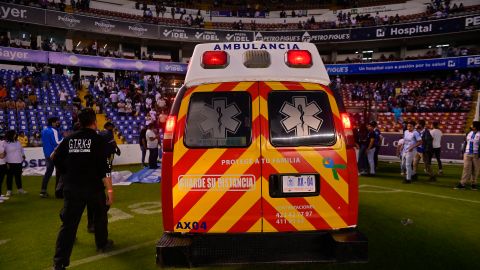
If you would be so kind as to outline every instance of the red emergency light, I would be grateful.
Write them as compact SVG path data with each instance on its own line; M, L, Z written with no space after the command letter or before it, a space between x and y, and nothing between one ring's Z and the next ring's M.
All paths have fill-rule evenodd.
M212 69L225 68L228 64L228 54L224 51L207 51L203 53L202 60L202 64L203 68L208 69Z
M289 67L298 68L307 68L312 66L312 57L310 52L306 50L288 50L286 54L286 63Z
M173 150L174 135L176 122L176 116L169 115L167 119L165 127L165 130L163 144L163 151L169 152Z
M350 129L352 128L350 119L348 113L342 113L341 115L344 128L346 129Z
M354 147L355 145L355 140L352 127L352 124L349 116L348 113L341 113L341 118L344 129L344 133L346 138L347 147Z

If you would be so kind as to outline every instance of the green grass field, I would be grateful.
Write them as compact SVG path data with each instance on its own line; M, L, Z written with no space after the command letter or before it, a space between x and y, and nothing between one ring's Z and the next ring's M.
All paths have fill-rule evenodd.
M454 165L446 165L443 176L435 183L428 183L425 176L420 176L418 181L411 185L402 185L397 164L382 163L378 175L373 178L360 178L359 228L369 239L369 262L364 264L342 264L338 265L322 264L254 265L215 267L215 269L409 269L480 269L479 255L480 251L480 191L460 191L451 189L461 174L461 167ZM109 226L110 238L115 241L115 248L112 252L101 255L96 253L93 236L86 231L86 216L82 219L71 259L71 269L107 269L111 270L130 269L158 269L155 263L155 244L162 234L162 224L160 202L160 186L156 184L134 184L129 186L115 186L116 201L110 212L114 216ZM24 177L24 185L29 194L25 195L15 195L8 201L0 205L0 269L50 269L60 220L58 214L63 202L52 198L42 199L38 196L41 177ZM116 167L116 170L139 170L138 166ZM410 218L414 223L403 226L401 219Z

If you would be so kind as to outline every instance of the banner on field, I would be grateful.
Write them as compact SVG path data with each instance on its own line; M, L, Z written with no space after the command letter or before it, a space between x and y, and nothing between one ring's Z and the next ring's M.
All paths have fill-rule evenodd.
M464 135L457 134L447 134L442 136L441 145L441 159L458 160L463 160L462 151L462 147L465 137ZM379 155L388 156L396 156L396 149L398 145L398 141L404 136L400 133L382 133L383 139L379 153Z
M126 180L127 182L136 183L156 183L160 182L161 178L161 168L155 169L151 169L145 168L133 174Z

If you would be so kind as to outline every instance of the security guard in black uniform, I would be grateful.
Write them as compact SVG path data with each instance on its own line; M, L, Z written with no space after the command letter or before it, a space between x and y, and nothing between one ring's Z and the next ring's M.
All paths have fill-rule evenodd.
M83 110L77 115L82 128L64 139L54 153L53 158L54 164L62 174L64 187L63 192L64 196L63 221L57 238L53 269L57 270L62 269L69 265L72 250L81 217L86 205L94 210L95 241L98 251L105 252L113 247L113 241L108 239L108 220L106 208L113 203L113 193L111 177L111 166L105 151L105 140L96 133L97 125L95 112L88 108ZM105 187L108 191L105 196Z
M106 142L106 147L105 151L107 155L109 162L109 167L112 167L115 154L119 156L121 155L121 151L117 145L115 140L113 131L116 125L110 122L106 122L104 126L104 130L98 133ZM88 219L87 226L87 231L90 233L94 233L95 229L94 228L94 213L92 209L87 205L87 215Z

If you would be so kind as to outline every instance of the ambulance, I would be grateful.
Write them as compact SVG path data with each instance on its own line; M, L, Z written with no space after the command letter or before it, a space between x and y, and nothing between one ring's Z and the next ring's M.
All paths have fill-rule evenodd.
M328 88L330 81L321 58L314 44L286 42L247 42L243 43L213 43L196 45L191 58L183 87L178 92L166 124L163 143L162 172L162 209L164 233L157 245L157 263L164 266L197 266L214 264L288 262L362 262L367 260L367 238L356 229L358 218L358 177L352 125L338 93Z

